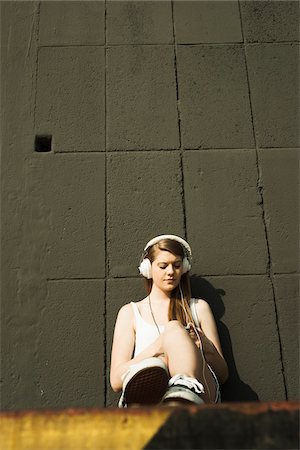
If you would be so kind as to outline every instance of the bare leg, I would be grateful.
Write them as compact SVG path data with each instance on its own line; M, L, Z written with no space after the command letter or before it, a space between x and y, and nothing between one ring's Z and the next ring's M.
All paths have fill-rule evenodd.
M183 374L195 378L203 384L205 391L202 397L205 402L213 401L214 402L216 394L216 388L215 381L205 361L204 362L204 368L203 367L203 359L200 351L190 337L189 334L180 322L175 320L168 323L163 334L163 345L165 356L165 360L168 366L171 377L177 374ZM203 377L203 369L204 369L204 376L206 377Z

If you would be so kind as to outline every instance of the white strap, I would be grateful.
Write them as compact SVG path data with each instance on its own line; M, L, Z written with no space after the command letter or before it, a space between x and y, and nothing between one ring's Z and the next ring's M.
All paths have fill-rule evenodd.
M196 326L196 327L200 328L200 324L196 308L196 299L192 298L190 300L190 307L192 315L192 317Z
M130 302L131 305L133 310L134 316L134 322L135 328L137 327L137 323L139 319L140 314L139 311L138 307L135 302Z

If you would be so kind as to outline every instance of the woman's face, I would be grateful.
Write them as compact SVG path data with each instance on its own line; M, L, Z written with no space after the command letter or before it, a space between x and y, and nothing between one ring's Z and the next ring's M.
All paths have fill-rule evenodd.
M154 260L152 264L152 275L153 283L164 292L170 292L177 287L180 281L182 273L182 258L173 254L168 251L161 250L157 250Z

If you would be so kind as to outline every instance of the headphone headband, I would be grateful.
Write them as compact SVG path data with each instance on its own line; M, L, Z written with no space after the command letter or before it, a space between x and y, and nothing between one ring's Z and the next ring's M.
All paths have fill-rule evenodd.
M180 243L184 248L186 250L187 256L190 262L191 262L192 258L192 255L191 248L187 242L182 238L176 235L170 235L166 234L164 235L160 235L150 240L146 245L144 249L144 252L151 246L159 242L164 239L167 239L174 240Z

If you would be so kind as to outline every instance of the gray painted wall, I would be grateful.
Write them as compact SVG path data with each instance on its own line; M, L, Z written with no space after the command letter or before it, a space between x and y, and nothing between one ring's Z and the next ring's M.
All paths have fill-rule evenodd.
M1 2L2 118L2 287L1 326L2 344L1 409L112 406L117 398L111 391L107 380L112 333L117 311L122 304L144 296L143 284L136 270L145 241L160 233L175 233L187 238L193 249L193 293L209 301L216 318L225 354L230 366L230 378L222 392L226 401L296 399L298 395L298 168L299 148L298 110L298 1L166 1ZM51 152L35 152L35 135L52 135Z

